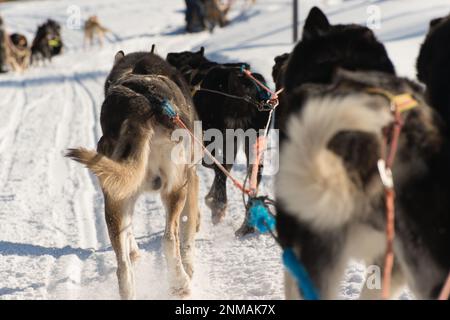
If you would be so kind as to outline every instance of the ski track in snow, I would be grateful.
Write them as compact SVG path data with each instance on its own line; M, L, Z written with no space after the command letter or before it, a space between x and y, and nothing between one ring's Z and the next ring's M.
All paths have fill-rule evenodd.
M84 18L96 12L104 24L112 30L102 48L96 47L82 50L82 31L66 28L67 8L75 1L63 0L0 4L8 31L23 32L31 40L37 25L50 16L63 24L63 40L67 48L63 55L42 66L34 66L23 74L0 74L0 196L0 299L118 299L115 257L111 248L103 215L103 197L94 177L83 167L63 157L65 148L81 146L94 148L101 134L99 116L103 95L103 85L116 51L123 49L126 53L139 50L149 50L152 43L157 43L157 50L163 57L167 52L196 49L203 44L211 58L227 61L238 60L248 61L272 83L270 75L274 56L291 50L289 23L289 0L262 0L246 12L241 11L242 3L232 12L232 25L211 35L205 32L189 35L182 34L184 2L175 0L165 1L163 6L159 1L77 0ZM191 299L283 299L281 251L268 235L253 235L237 240L233 233L241 224L244 216L241 194L228 185L229 209L225 219L219 226L212 226L209 212L203 200L213 180L212 171L200 166L198 172L201 181L200 204L202 212L201 229L197 237L195 268ZM165 214L159 198L149 195L141 198L136 205L133 225L142 256L136 265L137 297L141 299L169 299L164 258L161 248ZM390 21L402 8L400 1L378 1L383 10L383 18L390 27L377 32L382 39L396 39L388 44L388 49L395 61L400 74L414 77L414 58L410 51L417 52L429 19L450 7L445 0L424 1L413 0L416 11L394 25ZM327 7L332 22L361 22L367 4L355 0ZM353 262L342 284L343 298L356 299L364 281L364 266ZM272 194L273 178L265 177L262 184L262 193ZM324 1L306 1L300 15L303 21L307 8ZM245 167L239 164L233 169L239 179L244 179Z

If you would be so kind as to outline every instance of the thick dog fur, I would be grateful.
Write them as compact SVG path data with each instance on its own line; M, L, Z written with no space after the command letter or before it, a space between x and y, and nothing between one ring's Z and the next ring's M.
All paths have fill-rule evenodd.
M381 111L361 106L371 106L369 97L355 95L342 98L320 99L316 100L312 99L308 100L303 114L294 116L288 123L289 134L292 139L284 148L278 187L281 191L280 198L289 212L296 212L300 202L302 210L298 218L304 222L310 224L312 228L322 231L338 228L347 223L355 212L365 209L355 205L358 201L358 188L353 185L341 158L327 148L328 143L339 131L361 131L381 136L381 129L392 120L388 109Z
M450 16L435 19L430 22L430 30L422 46L417 63L418 79L424 83L427 87L427 97L430 105L437 110L440 115L449 123L450 121L450 86L449 82L450 64L450 48L448 44L450 37Z
M253 129L257 131L265 127L268 117L268 112L259 112L256 106L245 101L227 97L220 94L197 90L200 88L213 90L240 97L249 96L255 101L259 101L259 93L254 82L241 73L240 67L246 63L235 63L221 64L210 61L204 56L204 48L197 52L168 53L167 61L181 71L190 84L194 94L194 102L197 112L202 123L203 130L217 129L222 132L225 145L230 145L232 137L226 134L226 129L245 130ZM225 216L227 204L226 176L214 164L215 176L213 184L205 200L211 210L213 223L219 223ZM247 225L247 218L237 232L237 235L243 235L255 231ZM250 162L250 151L252 147L246 138L243 147ZM230 171L234 163L225 163L226 170ZM252 74L261 81L266 81L259 73ZM223 159L228 159L226 150L223 150ZM237 150L236 146L231 158L235 159ZM250 164L247 169L251 170Z
M171 134L177 128L161 111L161 103L165 100L169 101L182 120L192 129L195 113L189 94L186 97L182 90L170 79L171 73L160 73L163 60L148 53L151 57L145 61L159 61L160 65L144 64L144 52L138 54L142 59L135 59L137 54L123 55L123 52L119 52L113 69L108 78L105 100L102 106L100 118L103 134L95 151L82 148L69 150L68 156L75 160L84 164L98 177L105 198L105 216L112 245L116 254L118 266L117 272L120 294L123 299L135 299L135 280L133 263L139 255L139 250L132 231L132 215L135 202L143 192L159 192L166 210L167 221L163 242L172 293L179 296L189 295L189 285L193 272L194 238L199 226L198 181L195 168L182 161L190 149L181 142L171 141ZM137 74L132 71L139 69L138 65L146 70L148 74ZM120 72L116 68L118 63L129 66ZM165 69L174 72L169 65ZM176 146L178 153L172 152Z
M205 9L205 13L206 19L208 26L207 26L210 32L214 32L213 31L216 25L219 25L221 28L226 26L228 24L227 15L231 5L229 2L227 5L222 5L219 0L204 0Z
M296 46L290 55L283 74L279 76L285 90L282 94L282 105L276 114L279 119L278 125L282 139L291 106L302 106L302 101L296 100L299 96L292 93L301 85L307 83L316 83L325 84L330 83L334 74L338 68L354 71L377 71L395 74L394 67L387 54L384 45L377 40L374 34L369 28L355 24L345 25L331 25L323 12L315 6L310 12L306 20L301 41Z
M382 268L385 245L385 214L384 191L377 169L377 162L381 155L383 129L391 127L390 103L386 97L367 93L367 88L378 87L395 94L411 93L420 105L404 115L404 125L399 142L397 158L393 170L396 196L396 218L395 263L392 282L392 295L406 283L419 299L436 299L450 268L450 259L448 255L450 248L450 203L446 196L450 190L450 170L448 165L450 158L450 150L441 119L425 102L421 88L410 81L381 73L351 73L341 71L330 86L312 85L302 87L305 105L290 116L287 128L288 136L281 148L280 171L276 181L278 233L283 246L293 247L308 270L323 299L334 299L338 297L339 282L350 258L363 259L369 265L375 264ZM293 279L286 275L286 293L288 298L299 298ZM363 288L361 299L380 298L380 290Z
M139 74L143 75L148 74L160 74L169 77L181 89L183 94L190 104L192 104L191 92L189 86L183 77L177 69L170 65L163 59L157 55L146 52L136 52L128 54L124 60L125 54L120 50L115 56L113 67L105 82L105 95L111 84L117 81L122 77L132 74Z
M63 48L63 43L61 39L61 26L55 20L49 19L37 28L36 34L31 46L31 64L35 63L39 61L51 60L52 57L61 53ZM58 45L52 46L50 45L50 41L58 41Z
M30 50L27 45L26 37L20 34L16 33L8 35L4 27L2 18L0 16L0 72L7 71L3 69L4 65L8 66L11 70L21 72L25 70L29 66L30 56Z

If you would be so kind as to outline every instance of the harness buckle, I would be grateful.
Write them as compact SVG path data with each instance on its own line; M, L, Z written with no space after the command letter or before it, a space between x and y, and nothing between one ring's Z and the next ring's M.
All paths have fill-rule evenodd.
M394 188L394 184L393 177L391 169L386 166L386 164L385 160L381 159L379 159L377 163L377 165L379 173L383 186L388 189L392 189Z
M278 106L279 102L278 99L271 99L258 103L257 107L258 111L271 111Z

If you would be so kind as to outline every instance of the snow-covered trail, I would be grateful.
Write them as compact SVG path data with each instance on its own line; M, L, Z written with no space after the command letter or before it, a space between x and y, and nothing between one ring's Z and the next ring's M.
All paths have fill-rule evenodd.
M103 199L94 177L79 165L63 157L64 150L69 147L83 146L94 148L100 136L99 113L103 97L103 84L116 52L121 49L127 52L149 49L152 43L156 43L158 52L164 57L167 52L195 49L204 44L208 57L220 60L241 60L251 62L255 70L262 72L271 84L270 73L275 55L291 50L290 17L290 0L260 0L257 5L243 13L240 2L232 14L233 24L212 34L204 33L188 35L182 33L184 1L175 0L125 1L119 0L33 1L2 4L0 10L9 31L23 32L31 41L36 25L51 17L62 23L66 52L45 66L33 67L23 74L0 74L0 299L117 299L116 261L110 245L103 214ZM215 227L211 225L210 213L202 201L213 179L211 170L199 167L201 183L200 201L202 212L201 229L198 235L192 299L283 299L280 250L269 236L258 235L236 240L234 233L243 220L243 207L240 193L229 184L229 212L223 223ZM402 0L390 1L371 1L382 8L382 28L377 31L381 39L389 40L388 48L401 74L414 76L414 61L429 20L433 17L446 14L450 9L449 0L409 1L410 11L402 17ZM165 215L158 197L144 196L136 206L133 227L143 255L136 267L138 299L169 299L161 242ZM68 8L76 3L79 7L83 18L95 13L111 31L103 48L82 49L82 31L66 28ZM326 8L332 22L364 22L367 4L360 0L354 0ZM360 265L353 265L342 289L344 297L353 298L357 293L363 279ZM326 1L302 1L301 19L305 16L310 6ZM271 193L273 180L269 176L263 180L263 191ZM237 176L243 179L244 167L239 165L234 169Z

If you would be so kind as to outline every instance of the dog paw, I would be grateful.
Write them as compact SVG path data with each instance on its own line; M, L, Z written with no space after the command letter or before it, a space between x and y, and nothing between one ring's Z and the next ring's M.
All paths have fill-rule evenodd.
M219 203L215 201L214 201L210 204L207 203L208 206L211 210L212 218L212 222L215 226L216 225L221 222L224 218L226 214L226 211L227 207L226 203Z
M207 195L204 199L206 205L211 208L212 204L213 206L214 201L214 197L211 195Z
M186 278L182 281L172 285L170 291L171 295L178 298L182 298L183 299L188 297L191 293L190 286L190 282L188 276L186 276Z
M247 235L255 233L255 228L253 227L248 226L245 222L235 233L235 236L238 237L243 237Z
M189 297L191 295L191 291L190 288L171 288L170 293L173 296L177 298L185 299Z
M226 214L226 208L219 210L213 210L212 213L212 223L215 225L219 224L224 218Z

